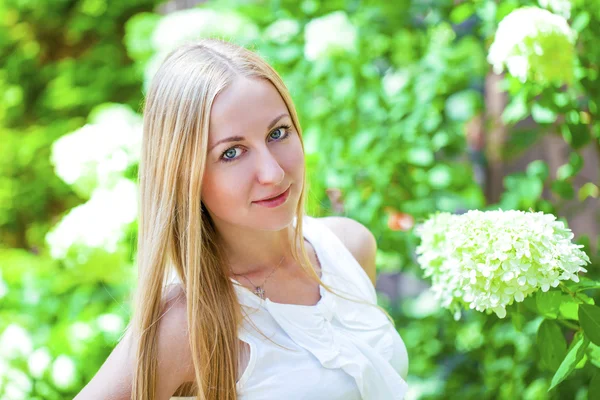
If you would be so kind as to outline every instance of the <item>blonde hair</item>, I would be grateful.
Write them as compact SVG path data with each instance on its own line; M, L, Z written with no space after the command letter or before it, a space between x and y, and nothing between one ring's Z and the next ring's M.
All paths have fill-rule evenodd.
M166 277L175 270L186 298L190 350L195 372L194 395L203 400L236 400L236 368L238 361L238 329L243 317L233 284L224 267L224 258L210 217L201 201L202 178L206 163L210 111L216 96L238 76L255 79L266 79L276 88L286 105L304 150L300 125L290 94L276 71L255 53L237 45L217 39L204 39L178 47L168 55L153 78L147 94L144 111L143 138L139 170L140 206L138 240L138 280L134 300L134 311L130 324L137 344L132 400L155 400L157 361L157 324L164 306L164 292ZM295 243L300 245L300 256L295 245L291 245L293 257L312 278L330 292L335 292L322 282L312 266L304 245L302 226L306 196L306 172L296 212ZM380 309L393 321L381 307L375 306Z

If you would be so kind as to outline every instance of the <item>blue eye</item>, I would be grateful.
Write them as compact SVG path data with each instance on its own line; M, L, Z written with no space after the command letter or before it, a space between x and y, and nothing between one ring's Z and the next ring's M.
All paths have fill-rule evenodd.
M223 153L223 160L226 161L235 160L236 150L240 149L237 147L233 147L228 149Z
M281 141L286 140L289 136L291 125L280 125L270 132L269 136L276 141ZM239 145L229 148L223 152L220 158L220 162L231 162L236 160L240 157L236 157L236 150L242 150ZM278 132L280 133L275 137L272 135Z
M287 132L284 128L285 127L280 127L278 128L272 132L271 131L271 135L274 133L279 132L280 132L280 133L279 137L278 137L274 139L279 139L281 137ZM280 129L281 130L284 129L282 133L281 133ZM274 136L270 136L272 137Z

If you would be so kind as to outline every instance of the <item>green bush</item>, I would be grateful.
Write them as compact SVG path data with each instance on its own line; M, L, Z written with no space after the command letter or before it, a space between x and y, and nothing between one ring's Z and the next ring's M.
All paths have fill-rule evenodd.
M378 237L378 269L422 276L414 251L419 241L413 229L436 211L458 213L472 209L530 209L560 215L568 199L598 198L597 182L587 182L576 189L575 181L585 162L580 151L589 144L600 151L597 99L600 87L597 70L600 58L595 42L600 35L600 3L595 0L575 0L567 18L577 37L571 53L562 54L562 72L549 69L553 57L527 57L527 79L507 74L502 82L511 99L502 117L511 134L505 148L492 150L501 157L522 154L544 135L559 134L570 147L570 159L552 179L548 165L539 159L504 179L504 191L498 203L489 202L475 178L472 151L465 136L465 127L485 113L484 80L491 72L488 56L500 21L520 5L537 5L536 1L384 1L218 1L162 16L154 8L158 2L89 0L73 2L4 1L0 6L0 86L3 100L0 104L0 221L2 242L0 249L0 391L2 398L58 399L73 396L89 381L116 344L129 317L129 298L134 282L136 221L133 203L140 129L139 112L145 86L162 57L180 41L199 36L221 36L256 50L283 76L298 109L306 143L309 178L309 212L314 215L341 213L366 224ZM597 272L592 266L580 286L566 286L574 295L541 291L510 308L505 320L469 310L459 322L437 304L429 290L394 305L382 296L397 320L397 327L409 350L409 398L582 399L600 385L600 350L588 322L594 321ZM598 238L579 237L595 267L600 256L590 252ZM531 115L538 125L524 132L515 125ZM325 189L337 189L343 194L340 201L330 199ZM125 205L117 215L113 204L121 199ZM543 196L544 190L555 194L552 199Z

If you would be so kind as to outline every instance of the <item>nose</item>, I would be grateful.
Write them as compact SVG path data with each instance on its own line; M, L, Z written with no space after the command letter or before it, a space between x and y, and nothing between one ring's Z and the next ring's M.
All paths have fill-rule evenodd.
M285 172L279 163L278 159L268 150L264 150L261 154L258 160L257 173L257 178L260 183L266 185L276 185L280 183L284 178Z

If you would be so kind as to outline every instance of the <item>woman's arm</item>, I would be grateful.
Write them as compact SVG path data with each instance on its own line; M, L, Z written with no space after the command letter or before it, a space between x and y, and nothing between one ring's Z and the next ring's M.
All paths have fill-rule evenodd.
M175 295L173 290L169 295L164 308L164 316L159 320L158 335L158 359L156 397L159 400L168 400L184 382L196 381L188 341L187 317L185 299L184 295ZM136 345L129 330L123 339L118 344L93 378L74 399L77 400L122 400L131 400L131 389L134 371L134 362Z

